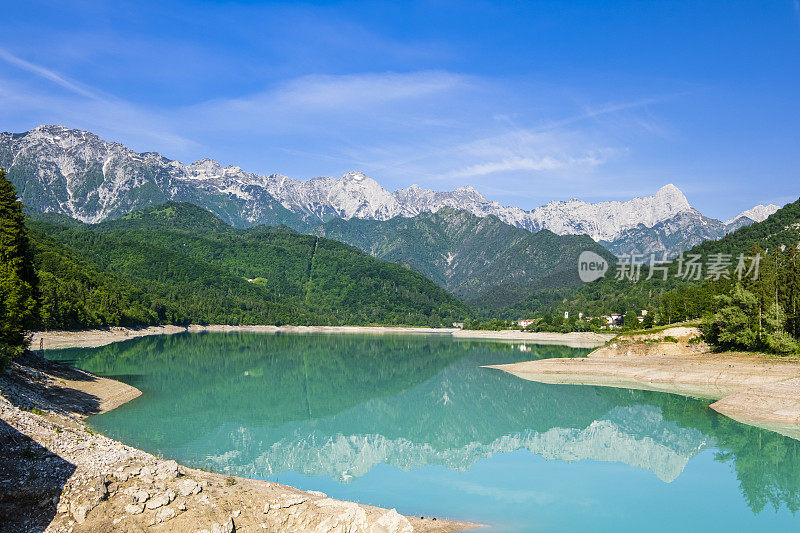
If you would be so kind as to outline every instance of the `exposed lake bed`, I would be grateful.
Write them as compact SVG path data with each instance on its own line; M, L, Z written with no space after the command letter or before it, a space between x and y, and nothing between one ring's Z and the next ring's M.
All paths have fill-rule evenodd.
M488 524L499 530L653 529L653 515L658 517L656 529L697 531L717 527L780 530L796 526L799 442L774 433L740 424L709 410L708 402L670 394L609 388L532 383L480 366L586 354L588 350L528 344L455 339L440 335L263 335L239 333L184 334L143 338L95 349L55 351L53 355L99 375L113 377L143 390L142 396L113 411L89 419L90 425L108 436L190 466L284 483L306 490L321 490L331 497L398 509L401 514L446 516ZM664 510L679 505L693 511L674 518Z
M706 344L700 341L700 330L692 327L673 327L659 333L621 336L579 360L542 360L490 366L510 373L523 379L552 384L592 385L657 391L680 394L713 400L711 408L729 417L744 423L768 428L794 438L800 438L800 361L794 357L771 357L764 354L711 352Z

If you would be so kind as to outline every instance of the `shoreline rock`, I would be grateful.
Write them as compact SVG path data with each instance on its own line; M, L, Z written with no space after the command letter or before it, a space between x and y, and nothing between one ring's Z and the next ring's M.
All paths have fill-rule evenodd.
M84 424L83 417L108 404L100 397L81 392L80 386L93 387L96 394L113 393L107 382L104 388L96 387L96 377L84 372L85 381L71 381L78 389L71 388L59 375L76 370L34 358L27 359L32 366L15 363L0 378L0 444L4 454L0 466L0 516L4 517L3 530L24 532L139 531L146 530L194 533L199 530L232 532L237 530L258 531L316 530L321 531L391 531L450 532L476 527L471 523L405 517L391 510L329 499L323 493L302 491L275 483L211 473L184 467L172 460L164 460L96 433ZM71 401L58 405L59 398L67 398L70 390L83 394L86 403Z

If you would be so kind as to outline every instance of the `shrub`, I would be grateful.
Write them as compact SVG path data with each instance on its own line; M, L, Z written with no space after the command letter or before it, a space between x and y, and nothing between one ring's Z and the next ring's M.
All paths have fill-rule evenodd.
M795 353L798 351L798 344L787 332L778 330L772 333L764 334L764 342L769 352L780 355L787 355Z

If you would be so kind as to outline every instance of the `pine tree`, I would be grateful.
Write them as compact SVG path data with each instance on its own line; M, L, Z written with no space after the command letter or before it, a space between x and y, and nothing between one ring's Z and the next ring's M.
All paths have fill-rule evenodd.
M8 359L23 352L27 347L29 341L28 334L35 325L37 314L37 280L31 256L21 203L17 198L16 190L3 169L0 169L0 365L4 364Z

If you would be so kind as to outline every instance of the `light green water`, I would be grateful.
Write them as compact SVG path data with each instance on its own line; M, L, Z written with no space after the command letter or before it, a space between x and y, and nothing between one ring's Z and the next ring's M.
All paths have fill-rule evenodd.
M665 394L607 388L532 383L480 366L546 357L583 356L587 351L558 347L455 340L447 336L423 336L204 334L141 338L96 349L51 351L48 356L137 386L144 395L115 410L90 419L90 425L109 436L188 465L324 491L333 497L399 509L404 514L458 518L485 523L500 531L800 531L800 442L726 419L707 408L708 402Z

